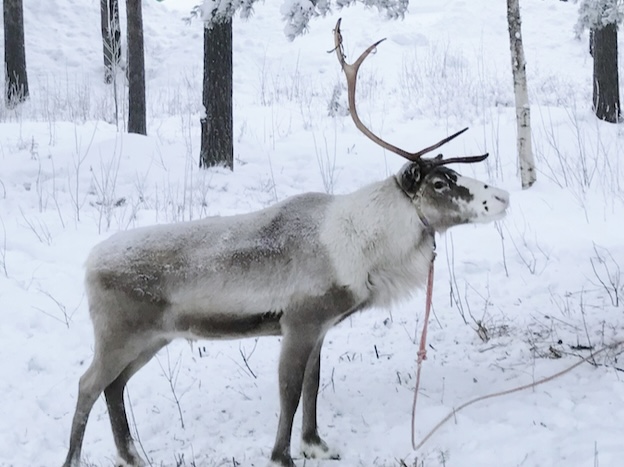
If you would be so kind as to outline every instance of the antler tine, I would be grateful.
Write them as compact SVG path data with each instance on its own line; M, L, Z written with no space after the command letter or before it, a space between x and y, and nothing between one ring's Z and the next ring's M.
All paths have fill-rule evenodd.
M368 56L385 38L378 41L367 48L358 58L353 64L348 64L345 58L341 30L340 32L341 18L339 18L334 29L335 50L340 64L346 76L347 80L349 111L356 126L360 130L370 139L382 147L411 161L415 161L420 160L421 156L438 148L465 132L469 128L465 128L458 132L452 135L447 137L436 143L415 153L411 153L395 146L383 140L369 130L363 123L358 116L356 108L355 95L357 79L357 75L359 68L363 62ZM447 160L449 161L460 162L459 158Z
M469 156L457 157L446 159L432 159L428 161L432 166L437 166L449 164L454 163L473 163L480 162L486 159L489 155L489 153L484 153L486 154L475 156Z
M434 144L415 153L410 155L415 158L411 160L415 160L419 158L423 155L435 150L458 136L462 134L470 128L467 127L449 136Z

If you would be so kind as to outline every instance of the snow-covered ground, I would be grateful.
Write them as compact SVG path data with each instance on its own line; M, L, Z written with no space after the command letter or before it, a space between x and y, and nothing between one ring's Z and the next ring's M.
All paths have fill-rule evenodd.
M471 398L528 383L566 368L593 349L624 340L624 138L621 127L597 122L590 109L592 64L585 37L574 39L577 5L553 0L522 0L523 30L528 68L538 183L522 192L516 169L515 123L505 4L488 0L413 0L404 21L386 22L373 10L358 6L312 20L308 34L290 43L284 36L278 1L257 4L251 20L234 22L235 172L197 169L203 45L201 25L182 21L197 0L144 1L149 136L128 135L117 129L112 89L103 84L98 0L25 1L26 50L32 99L17 110L0 112L0 466L58 466L64 461L79 378L91 360L93 341L83 288L83 262L91 247L114 232L136 226L253 211L306 190L345 193L394 173L404 162L370 143L341 111L329 116L330 102L344 109L343 77L333 52L332 28L340 15L349 60L378 38L389 38L361 69L358 103L361 116L374 131L398 145L415 151L469 124L470 131L444 148L447 155L492 153L487 162L457 169L511 191L512 206L506 219L496 224L455 228L439 239L428 360L424 363L416 433L420 439L447 413ZM612 349L564 376L533 389L480 403L460 412L415 453L410 446L410 415L417 347L425 296L419 291L411 301L393 309L357 314L330 332L323 351L319 421L322 435L342 452L342 462L297 460L298 466L624 466L624 365ZM127 394L131 425L144 456L155 466L264 466L278 425L277 366L279 338L240 341L173 343L131 380ZM87 466L113 466L115 452L104 401L98 400L89 420L82 454ZM292 439L298 452L298 421Z

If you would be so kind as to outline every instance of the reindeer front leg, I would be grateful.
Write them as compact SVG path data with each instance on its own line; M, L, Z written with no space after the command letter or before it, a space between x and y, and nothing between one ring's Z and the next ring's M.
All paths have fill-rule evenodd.
M276 439L271 456L271 467L296 467L290 453L291 435L294 415L297 409L302 392L302 388L307 365L314 350L318 346L319 352L322 341L322 331L318 326L298 325L293 328L283 326L283 338L280 355L279 368L280 414Z
M302 423L302 436L301 451L304 457L308 458L325 459L341 459L338 452L329 448L327 444L321 439L318 433L317 420L317 403L320 375L320 358L323 338L321 338L311 353L306 367L303 384L302 401L303 418Z

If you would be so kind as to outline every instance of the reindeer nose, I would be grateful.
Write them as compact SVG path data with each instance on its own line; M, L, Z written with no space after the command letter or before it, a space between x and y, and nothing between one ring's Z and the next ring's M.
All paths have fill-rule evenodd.
M509 203L509 194L505 192L502 192L502 193L498 195L494 195L494 198L502 203L506 205Z

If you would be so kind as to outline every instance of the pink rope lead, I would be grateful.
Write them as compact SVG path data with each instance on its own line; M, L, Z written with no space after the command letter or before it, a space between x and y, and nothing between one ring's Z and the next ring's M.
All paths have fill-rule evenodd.
M413 450L416 450L415 429L416 407L420 381L421 368L423 360L426 360L426 346L427 330L432 303L432 299L434 272L434 262L436 255L435 251L431 259L428 277L426 296L426 305L423 329L421 335L420 344L417 356L417 370L412 409L411 428L411 438Z

